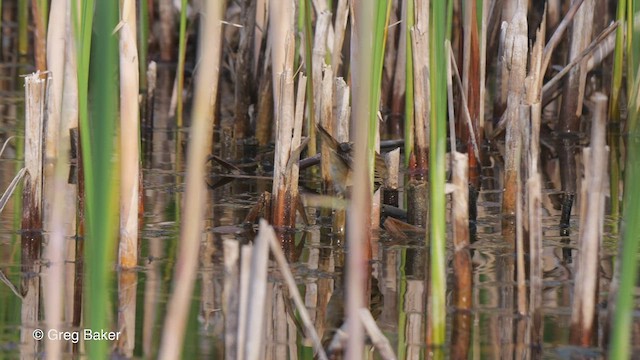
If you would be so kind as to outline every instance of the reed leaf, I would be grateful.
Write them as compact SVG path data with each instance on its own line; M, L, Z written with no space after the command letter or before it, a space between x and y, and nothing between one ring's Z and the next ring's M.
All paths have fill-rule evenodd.
M445 170L447 101L446 76L446 63L447 53L445 49L447 9L445 0L436 0L432 2L431 20L430 77L431 108L429 162L430 196L430 207L431 281L431 323L432 335L431 344L437 346L443 345L445 341L446 299L446 236Z
M638 274L638 255L640 248L640 222L636 221L640 218L640 173L640 78L640 30L634 26L636 18L640 12L640 1L627 1L627 55L628 125L629 132L627 144L627 163L625 167L625 182L621 239L622 241L620 259L620 280L614 318L612 341L610 345L609 359L626 359L630 357L631 344L630 340L633 317L635 285Z

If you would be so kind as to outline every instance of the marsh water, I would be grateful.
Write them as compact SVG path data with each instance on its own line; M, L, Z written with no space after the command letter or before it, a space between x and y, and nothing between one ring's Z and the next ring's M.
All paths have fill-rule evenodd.
M501 235L501 187L482 189L478 199L477 236L470 249L473 266L472 311L459 312L450 304L448 308L448 332L459 323L453 319L462 316L467 328L456 328L456 345L448 344L443 350L447 357L453 347L466 346L468 358L485 359L534 357L549 359L604 358L603 346L583 348L568 345L576 258L581 255L577 245L578 217L571 216L571 236L560 237L557 183L549 177L543 196L544 269L543 314L542 329L532 329L528 318L517 314L515 308L514 249ZM143 171L144 207L137 289L135 346L134 358L153 358L157 356L178 246L181 198L184 176L183 169L176 165L176 130L170 115L170 87L160 87L156 99L154 124ZM224 264L234 247L252 242L253 231L242 222L264 192L271 190L266 159L252 170L257 176L240 177L208 191L206 228L201 241L197 279L185 343L184 358L223 358L233 333L228 330L224 300L233 287ZM407 233L399 237L380 229L375 236L370 282L370 310L380 328L390 341L399 359L428 358L431 351L426 345L428 260L429 252L424 233ZM299 224L285 249L306 306L324 343L328 344L344 318L344 272L346 245L342 236L334 233L317 208L306 207L311 224ZM306 341L278 271L272 263L267 286L264 352L264 359L313 358L313 349ZM23 346L35 329L45 329L42 305L38 323L21 323L21 300L3 281L0 285L0 358L29 358L43 355L44 346L41 341L30 347ZM13 199L0 216L0 268L8 281L18 287L22 279L39 277L45 287L47 259L42 258L40 273L22 272L20 260L20 229ZM600 270L596 344L603 344L607 335L607 295L614 270L612 256L617 250L617 236L611 234L610 220L606 225ZM72 274L65 283L65 331L80 331L83 326L73 327L75 279ZM18 161L12 148L0 160L1 187L6 188L17 170ZM216 155L232 160L235 146L227 135L225 121L216 133ZM635 356L640 359L640 294L636 291L632 341ZM268 159L268 149L242 146L246 162L255 161L256 156ZM523 341L526 331L542 332L542 347L534 347ZM20 123L9 118L5 110L2 133L7 137L21 134L11 124ZM302 178L303 195L319 187L318 181L308 174ZM115 325L118 289L115 281L112 290L114 300L109 310ZM66 354L83 353L83 347L66 340ZM173 75L161 67L158 82L172 83ZM497 183L501 177L499 160L489 172ZM66 265L72 270L77 260L70 250ZM220 178L214 174L220 169L213 167L208 182L213 185ZM78 240L68 238L68 249L75 249ZM451 304L452 276L449 276L448 299ZM558 167L551 158L546 165L550 168Z

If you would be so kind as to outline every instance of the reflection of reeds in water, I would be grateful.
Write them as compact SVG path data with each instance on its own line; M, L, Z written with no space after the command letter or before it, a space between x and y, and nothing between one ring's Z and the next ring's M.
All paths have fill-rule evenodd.
M7 78L32 69L23 64L32 54L36 69L51 71L51 88L45 146L42 225L25 223L25 238L38 236L38 229L52 232L45 255L51 266L41 271L52 281L43 284L48 327L68 321L77 327L108 328L116 323L108 311L117 213L121 214L119 310L117 327L125 332L117 351L129 357L135 353L135 273L124 270L137 267L139 168L139 114L145 119L145 134L153 131L154 81L145 84L148 59L178 60L176 79L177 142L163 141L159 131L155 140L169 147L150 152L157 158L175 151L181 169L183 106L188 103L188 35L221 37L220 20L225 19L223 42L209 61L195 61L196 102L188 152L189 164L185 194L173 197L181 207L181 241L176 276L159 355L169 358L179 355L187 325L199 249L202 268L213 265L215 243L199 248L203 216L203 203L204 153L209 153L213 118L222 113L222 133L235 145L254 133L260 146L276 141L274 181L260 183L259 194L271 186L274 205L269 218L276 227L297 228L298 156L321 157L321 171L308 171L310 185L328 192L352 185L352 197L343 201L325 197L332 221L334 235L347 231L346 291L332 278L309 279L305 299L321 336L329 332L327 313L341 292L347 296L348 357L360 357L364 351L361 325L372 296L377 272L368 263L379 255L370 230L378 229L373 180L377 138L397 138L401 116L404 112L406 182L395 165L395 178L381 179L386 187L406 194L406 201L389 199L395 207L406 207L408 222L429 229L429 276L402 278L394 288L397 304L386 304L385 317L398 326L399 357L419 357L426 341L440 355L450 333L451 357L464 359L471 348L469 309L499 308L501 313L490 315L493 356L537 356L545 344L542 328L553 337L564 332L545 326L543 276L543 228L542 215L558 215L560 202L541 208L546 178L560 178L565 207L559 219L566 250L556 272L563 274L562 297L554 306L567 306L575 298L571 342L589 346L593 326L603 329L604 345L611 338L612 357L624 358L629 348L625 330L632 318L636 246L636 169L638 81L637 1L619 1L618 23L605 27L599 12L611 2L573 0L564 15L558 1L550 1L548 10L519 1L488 2L360 1L231 1L225 17L219 7L213 25L208 2L198 20L187 16L187 8L199 15L198 2L180 1L180 27L174 1L73 2L63 1L49 1L0 2L3 43L2 60L14 62ZM258 357L262 350L276 358L307 350L305 345L295 345L297 321L287 296L294 293L274 285L254 285L248 278L247 246L225 254L225 262L241 257L240 264L226 265L229 272L224 295L226 357ZM592 190L605 180L594 175L592 153L602 151L603 136L591 140L591 155L573 154L582 143L581 122L603 125L606 119L583 109L583 99L609 88L611 210L616 234L620 207L624 209L623 239L606 310L618 312L610 330L592 318L594 305L608 285L590 265L604 264L597 239L606 205L596 190L580 195L575 188L581 162L587 165L583 185ZM474 214L476 189L501 182L505 191L488 189L480 197L496 204L502 192L502 210L494 215L502 220L505 240L489 277L472 276L467 239ZM86 208L87 232L78 220L80 241L65 254L64 238L75 225L75 211L68 205L75 196L74 186L65 183L69 127L79 115L81 140L80 213ZM452 196L453 276L447 279L445 168L447 105L449 110L452 159L460 148L467 154L468 181L452 166L457 193ZM315 138L318 124L340 143L356 140L351 184L332 173L330 141ZM142 346L145 356L154 356L152 311L158 307L153 280L160 272L151 265ZM212 271L203 278L201 309L206 325L222 319L215 311ZM612 82L593 71L614 47L612 31L618 26ZM26 239L22 270L36 272L39 240ZM569 233L573 202L581 206L578 249L572 249ZM477 164L505 166L505 174L485 182L478 178ZM383 227L400 242L410 241L399 220L388 220ZM233 165L233 156L252 157L252 150L223 147L218 155ZM468 293L473 279L481 290L487 281L499 284L488 291L490 301ZM33 296L25 305L24 328L37 319ZM88 344L88 357L108 354L105 343ZM447 88L445 68L457 62L461 67ZM337 271L329 264L309 260L309 268L323 272ZM493 120L483 124L485 100L494 102ZM52 358L64 351L60 343L48 342L45 351ZM211 88L221 82L219 106L214 109ZM62 309L62 288L69 297L76 286L73 304ZM618 158L625 158L624 197L620 197L621 166ZM454 306L452 331L445 331L447 310ZM253 192L252 184L236 182L233 191ZM65 255L75 262L66 274L59 266ZM173 79L168 64L161 64L159 78ZM626 88L622 86L624 46L628 61ZM271 171L268 161L256 161L261 176ZM256 333L266 320L266 344L261 344ZM176 243L168 252L168 273L173 270ZM253 272L267 278L268 259ZM324 244L306 244L318 257ZM267 309L249 301L269 297ZM406 267L406 249L400 250L397 262ZM181 173L163 179L182 185ZM25 210L32 209L31 193L25 192ZM454 291L450 301L445 297L448 279ZM575 286L568 283L576 260ZM289 239L287 249L305 245ZM348 226L341 205L350 208ZM2 93L12 81L1 78ZM155 65L149 65L149 79L154 80ZM560 160L560 171L546 171ZM39 151L27 139L27 151ZM260 291L258 296L248 295L250 287ZM551 65L568 64L558 72ZM138 92L146 93L139 107ZM154 246L153 257L164 253ZM487 232L480 225L479 240ZM25 182L34 180L30 169ZM6 51L14 46L14 59ZM568 47L558 46L565 37Z

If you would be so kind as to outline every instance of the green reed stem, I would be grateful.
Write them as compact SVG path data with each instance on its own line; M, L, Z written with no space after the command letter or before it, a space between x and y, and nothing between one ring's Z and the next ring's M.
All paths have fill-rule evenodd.
M317 140L315 126L316 122L315 117L315 108L314 101L312 61L313 55L313 34L311 14L312 4L311 0L301 0L299 3L301 16L303 17L304 35L305 66L307 78L306 89L306 102L309 109L306 123L307 135L310 139L307 148L308 154L312 155L317 153Z
M180 24L179 27L179 52L178 57L177 80L177 107L176 120L179 133L183 125L183 98L184 78L184 74L186 51L186 44L187 40L186 36L187 16L187 0L181 0ZM182 145L178 142L177 147L181 148Z
M370 94L370 122L367 147L368 151L368 169L371 188L374 189L374 173L376 144L379 132L378 119L378 112L380 101L382 74L386 42L391 6L391 1L386 0L384 1L378 1L375 11L375 20L372 77L373 81Z
M630 358L630 337L633 318L635 286L638 273L638 255L640 248L640 219L640 161L640 52L640 30L634 28L635 16L640 13L640 1L627 1L627 67L628 111L628 124L629 134L627 142L627 163L625 167L625 197L623 205L622 243L620 259L620 282L615 310L612 340L610 346L609 358L613 360Z
M446 52L445 47L447 8L444 0L435 0L432 4L430 24L431 25L430 66L431 105L429 162L431 231L431 302L432 306L430 314L432 333L432 344L438 346L444 345L445 341L446 301L446 256L445 183L446 122L447 102L446 73Z
M28 55L29 47L28 25L29 19L29 1L23 0L18 2L18 54L20 58L26 57Z
M411 30L415 23L414 0L404 0L406 8L406 76L405 99L404 140L405 138L404 158L405 166L409 167L410 156L413 152L414 144L413 128L414 124L414 86L413 63L412 36Z
M38 8L41 19L43 25L43 29L47 29L48 25L49 9L49 0L38 0Z
M609 117L610 121L608 137L610 149L609 155L610 171L610 183L611 215L613 220L612 233L617 234L618 230L620 211L619 189L618 185L621 177L620 158L620 109L619 105L622 80L624 49L624 28L620 25L616 30L616 43L614 53L613 75L611 92L611 96L609 104ZM626 0L620 0L618 4L617 17L621 24L624 22L625 14Z
M141 93L146 93L147 87L147 77L146 75L147 71L149 24L148 4L146 0L142 0L138 2L138 21L137 42L139 61L139 81L140 87L139 89Z

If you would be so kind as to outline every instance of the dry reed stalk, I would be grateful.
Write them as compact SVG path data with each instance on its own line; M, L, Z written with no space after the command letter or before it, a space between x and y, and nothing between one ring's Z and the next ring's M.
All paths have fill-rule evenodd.
M190 130L191 140L188 151L184 214L180 237L181 239L173 286L173 292L169 301L160 350L160 359L173 359L178 358L182 348L190 302L196 277L198 251L201 237L205 200L205 166L207 154L211 147L213 125L209 122L214 118L213 110L217 92L221 46L221 29L224 3L213 0L207 0L204 5L201 21L200 56L200 62L209 66L200 67L196 83L192 126Z
M586 73L590 72L595 67L599 65L614 49L616 36L614 31L619 26L619 22L615 22L601 32L579 55L574 58L559 72L550 80L544 83L542 90L543 103L546 104L551 101L553 95L559 88L561 84L560 81L567 74L578 65L586 67Z
M62 138L61 144L66 144L71 149L72 157L76 159L76 164L71 165L64 162L65 172L69 172L75 168L80 173L78 169L79 160L77 155L79 151L77 144L72 135L74 129L78 128L78 104L77 57L71 19L71 7L67 5L66 14L65 42L64 83L64 90L62 94L60 134ZM73 237L67 247L66 282L67 289L65 295L67 300L65 304L65 320L71 324L74 317L75 298L74 293L75 280L83 275L76 274L76 262L78 256L83 256L83 252L77 253L75 249L78 245ZM64 223L66 227L66 234L72 236L77 235L77 213L84 210L77 207L77 203L79 198L78 181L69 181L64 191L65 199Z
M414 101L415 105L414 132L414 152L416 172L414 178L418 180L425 179L428 166L428 156L427 152L429 135L428 119L430 118L430 97L429 64L428 59L430 58L429 39L429 4L419 0L415 0L415 25L411 31L414 69Z
M400 32L397 49L394 49L397 57L395 60L395 67L393 77L393 82L391 104L391 113L387 122L387 138L398 139L403 138L403 123L405 108L406 83L407 69L407 46L409 43L406 37L411 35L407 33L408 26L404 26L408 21L408 2L413 0L401 0L402 5L401 14L401 19L398 23L400 28ZM387 45L386 49L392 48L395 37L392 37L391 31L389 31ZM391 16L394 16L395 9L391 9ZM389 23L394 24L394 20L390 18ZM391 64L386 59L384 64ZM393 26L392 29L397 26Z
M139 104L138 100L139 86L139 80L136 35L135 3L130 0L123 0L121 8L121 21L119 45L120 49L120 168L121 175L120 188L120 228L119 265L124 268L132 268L137 265L138 221L139 169Z
M334 25L334 37L331 61L334 71L336 75L340 74L340 67L342 64L342 51L349 12L348 0L338 0L338 4L336 10L336 17Z
M516 188L518 192L516 196L515 240L516 244L516 277L517 299L517 310L520 315L526 316L528 312L526 281L526 271L525 252L529 250L525 247L528 225L526 221L528 208L526 203L527 199L524 195L525 188L523 183L527 177L527 151L530 137L528 120L530 111L528 105L521 103L519 107L519 129L520 133L516 135L520 137L521 141L518 151L519 159L517 159L518 167L516 177L517 184ZM522 330L523 322L517 322L516 327L516 336L521 336L522 341L518 341L518 345L524 342L524 330Z
M541 24L536 33L536 41L531 51L530 72L526 80L526 102L529 106L529 115L530 137L528 150L528 177L525 184L526 188L528 220L529 254L529 315L531 319L531 329L528 343L533 345L533 350L536 354L542 343L542 315L541 310L542 306L543 276L542 214L541 201L541 176L539 172L538 165L540 154L540 132L542 111L541 100L541 87L544 74L541 69L544 43L546 32L546 15L544 15Z
M48 88L48 82L39 71L25 76L25 121L24 160L26 171L22 196L23 200L22 219L21 256L21 272L27 274L38 274L40 270L40 264L43 225L42 219L43 153L46 103ZM39 318L40 296L40 276L22 277L20 292L23 298L21 312L21 341L23 354L33 354L37 352L38 343L32 335L33 329L37 326Z
M294 33L294 22L295 4L293 0L283 0L279 1L269 1L269 35L271 46L271 60L273 84L274 106L274 110L276 114L280 107L281 81L281 74L288 69L293 73L293 57L289 53L286 42L290 33ZM288 41L293 44L293 37Z
M310 111L314 112L313 118L316 123L321 125L331 134L333 134L332 123L331 119L323 119L322 116L325 109L332 106L331 97L331 88L327 88L324 83L330 80L325 72L325 77L323 80L323 69L326 65L324 60L327 50L327 38L332 14L328 11L320 11L316 21L315 33L313 45L313 53L311 61L313 105ZM322 143L320 150L322 155L321 166L321 173L323 184L323 190L330 193L332 190L329 160L329 148L327 144ZM310 137L315 131L315 124L311 124L314 128L309 127L308 132ZM325 91L328 91L328 103L324 104Z
M582 185L585 190L584 207L584 219L581 223L579 246L580 246L574 293L574 301L572 309L570 341L574 344L584 346L590 346L594 337L594 331L595 307L598 300L598 275L600 259L600 246L602 239L604 208L604 190L608 156L606 146L607 98L603 93L597 93L592 96L594 104L594 114L591 131L591 143L588 152L586 148L584 153L585 163L585 178Z
M301 133L301 124L295 124L294 103L294 87L291 66L293 58L293 32L288 32L284 46L287 50L287 59L285 67L278 82L280 86L276 103L277 107L276 114L276 133L277 139L274 160L274 178L272 192L272 221L275 226L282 227L294 227L296 211L294 205L298 200L293 197L296 191L292 187L292 176L298 177L298 173L293 174L294 166L288 166L290 161L294 161L291 156L299 144L300 137L295 135ZM294 143L296 136L298 143Z
M467 106L463 105L468 111L470 119L470 123L465 121L461 129L460 137L467 147L469 165L468 170L470 184L472 184L474 192L479 190L480 184L480 161L481 155L477 144L482 143L482 139L483 135L480 131L479 121L481 106L484 100L481 96L481 75L477 17L477 2L469 1L463 3L465 7L464 11L463 28L464 32L463 39L464 44L463 47L462 82L463 88L461 93L465 95Z
M335 124L333 108L334 106L334 77L331 65L326 65L324 69L324 75L321 86L322 86L319 96L321 97L321 102L314 105L321 107L320 108L319 116L316 117L317 121L323 126L326 131L333 136L335 132L334 128ZM337 180L333 178L331 170L331 150L328 143L322 142L321 147L321 172L323 180L323 184L325 192L334 193L333 183Z
M387 360L394 360L397 358L394 352L388 339L384 335L380 329L377 325L375 320L369 310L364 308L359 311L360 319L364 326L371 339L374 346L378 351L382 359Z
M559 155L560 176L564 195L562 204L563 210L560 225L562 235L569 235L569 218L576 193L576 176L577 166L575 158L576 146L578 139L579 121L582 111L587 71L583 63L579 66L571 69L564 84L562 94L562 101L559 120L555 127L558 137L556 148ZM584 5L577 11L571 29L571 34L569 54L569 60L576 59L591 41L593 18L594 0L585 0Z
M174 36L176 33L176 28L175 9L171 0L160 0L158 5L159 17L159 24L161 36L159 37L160 57L162 61L171 61L173 58L173 54L175 47L175 40ZM149 19L151 25L151 19Z
M119 230L120 236L118 258L120 271L118 275L118 329L124 333L117 343L117 351L128 357L132 357L135 344L136 293L137 273L131 270L137 266L138 258L138 222L140 171L139 146L140 130L138 95L139 91L139 70L136 31L137 31L135 2L131 0L121 0L121 18L119 26L120 100L120 222Z
M390 205L397 207L399 206L399 200L398 191L400 184L400 148L397 148L383 155L384 157L388 176L384 180L384 199L383 204Z
M454 150L453 155L452 180L454 187L452 202L453 232L453 241L454 249L453 260L454 282L454 303L456 310L453 321L451 347L451 359L467 359L470 345L471 325L471 316L470 312L472 304L472 269L471 258L468 247L470 243L469 230L469 211L468 202L469 198L468 181L468 155L460 153Z
M41 12L40 5L37 0L31 0L31 5L32 15L35 27L33 32L34 38L34 49L35 63L37 71L43 71L47 70L47 57L46 53L47 47L46 40L47 42L46 18L43 18Z
M479 104L478 121L478 131L479 137L485 137L485 107L486 81L487 59L487 47L489 7L489 1L482 1L482 12L480 42L480 50L479 59L480 63L479 67L480 77L479 96L481 100ZM482 144L482 139L479 143ZM480 159L483 159L482 155Z
M398 329L404 332L407 346L407 350L406 359L419 359L423 350L424 339L423 335L424 319L423 313L425 308L425 281L418 279L408 279L406 283L405 301L402 305L407 316L406 325L404 329Z
M251 254L250 270L248 273L250 277L248 282L246 308L239 307L240 316L239 320L246 314L244 325L244 342L238 341L239 346L244 346L243 352L239 358L244 359L260 359L263 348L265 321L265 306L264 301L266 293L269 253L269 235L262 228L256 237ZM261 220L261 224L265 222L265 220Z
M314 326L307 311L292 274L280 244L276 236L274 229L262 218L260 225L259 235L255 242L257 242L260 235L264 236L263 241L268 242L268 245L280 269L282 275L289 290L289 295L293 300L296 306L306 331L306 335L311 338L316 356L321 359L327 359L326 355Z
M399 46L400 46L398 32L404 30L406 26L400 26L401 23L397 15L399 3L393 0L389 6L390 8L388 20L388 24L393 26L388 26L385 32L383 40L385 44L384 47L384 53L382 59L382 68L380 86L380 92L379 109L390 109L391 113L381 125L379 130L385 139L389 131L387 127L393 127L392 122L395 122L394 117L394 106L397 107L398 111L403 110L401 101L402 97L396 98L395 88L396 80L395 76L397 71L406 72L406 65L404 59L400 65L398 57L402 56L406 57L406 52L398 54ZM404 81L397 85L404 94Z
M64 80L65 56L66 38L65 38L67 14L67 0L54 0L51 5L51 12L49 21L47 35L47 62L49 66L48 70L51 74L52 80L50 85L49 100L47 104L47 128L45 132L45 142L44 175L43 222L47 231L49 226L48 216L52 214L51 209L53 207L51 198L54 194L50 193L55 188L47 184L52 181L55 164L58 154L58 147L59 141L64 139L64 132L61 140L59 137Z
M257 58L259 54L254 54L253 51L255 44L252 44L256 26L256 1L244 0L240 2L241 11L240 16L244 22L243 27L239 30L240 34L240 38L237 53L235 57L235 86L234 135L234 139L241 140L248 136L251 132L250 126L249 107L251 103L251 98L253 78L251 73L252 59Z
M504 50L504 59L508 60L503 65L502 71L503 75L502 81L507 84L508 93L506 98L507 108L507 124L505 140L505 164L504 187L502 206L503 222L503 231L508 238L515 224L517 207L517 197L519 190L519 173L522 145L521 130L523 126L520 111L520 103L522 99L523 87L527 68L528 46L526 7L518 1L518 5L506 31Z
M240 249L238 241L225 239L223 242L224 260L224 275L222 301L222 309L224 316L224 323L225 333L230 335L225 337L224 341L225 353L225 359L242 359L241 352L245 349L238 344L245 344L239 341L245 334L244 328L245 321L240 322L240 315L241 301L240 297L245 294L249 271L242 272L239 268ZM242 254L243 259L250 257L250 247L243 247ZM242 264L248 265L250 261L243 261ZM240 274L247 274L244 278L240 278ZM241 308L247 308L243 304Z
M428 152L430 108L429 51L429 4L419 0L415 0L415 24L411 31L414 72L414 113L413 122L410 126L411 133L410 146L405 146L405 151L413 151L410 155L409 169L410 173L409 182L406 186L408 195L407 214L409 223L427 228L428 224L428 187L426 179L428 164Z
M271 66L267 63L265 70L261 76L258 94L257 116L256 123L256 138L259 145L264 146L270 142L272 135L274 104L274 100L272 84Z
M347 225L348 243L346 286L348 290L345 309L347 316L346 325L349 333L349 337L345 355L347 359L358 359L362 357L364 349L364 337L362 325L358 316L358 312L367 302L365 296L368 283L368 262L371 257L370 237L370 220L369 216L372 205L372 195L371 182L368 171L368 140L371 115L369 107L371 89L366 84L371 85L370 72L373 68L373 60L369 55L374 42L374 36L369 22L374 20L375 9L372 3L358 2L352 4L352 25L350 61L353 87L352 94L352 122L355 126L354 161L353 182L358 185L352 189L352 200L349 205L348 212L349 221Z
M268 8L268 0L256 0L255 11L255 18L254 42L252 68L252 75L254 79L258 79L258 66L260 58L261 51L263 39L265 32L268 16L267 12Z
M69 229L65 226L69 216L69 204L71 209L75 209L74 200L66 195L68 167L66 157L58 154L68 154L69 142L69 134L61 122L61 113L65 72L65 51L67 23L67 0L54 0L51 5L47 44L47 63L52 74L52 78L49 90L49 100L47 104L47 128L45 134L44 176L43 221L44 228L50 233L48 244L44 249L45 257L51 263L46 270L47 280L43 285L44 296L47 300L44 305L46 325L48 329L60 329L64 319L64 308L63 299L68 293L65 270L69 269L65 264L66 251L65 236L71 235ZM63 342L59 341L53 341L47 338L45 342L45 350L49 358L56 359L61 358Z
M143 305L142 338L142 355L148 358L155 356L152 346L155 338L156 321L158 313L158 309L162 280L162 276L160 266L160 261L154 260L147 265L145 271L145 281ZM164 258L163 245L159 238L149 238L149 258L154 259L159 259Z
M543 342L542 333L543 329L542 325L543 281L542 255L543 250L542 241L542 219L541 196L541 182L539 173L533 173L527 181L529 224L530 263L529 282L530 286L529 293L529 315L531 319L531 333L529 343L535 347L541 347Z
M336 78L335 83L334 108L335 106L334 119L334 129L335 139L340 143L348 142L350 138L349 134L350 118L350 109L349 104L350 94L349 87L345 82L343 78ZM344 235L346 227L346 206L342 208L335 207L333 217L333 233Z

